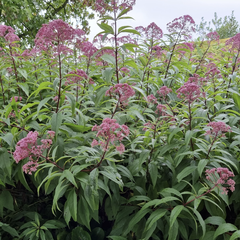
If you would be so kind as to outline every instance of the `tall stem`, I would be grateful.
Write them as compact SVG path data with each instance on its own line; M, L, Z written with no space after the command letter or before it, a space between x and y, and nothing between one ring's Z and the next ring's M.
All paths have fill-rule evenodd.
M1 74L0 76L1 86L2 90L3 100L4 106L5 104L5 98L4 94L3 81L1 77Z
M117 83L119 83L119 79L118 64L118 53L117 38L117 24L116 13L115 0L114 2L114 34L115 50L115 57L116 71Z
M59 42L58 45L58 53L59 67L59 74L60 80L59 85L58 100L57 104L56 113L58 112L59 107L59 103L61 95L61 83L62 79L61 66L61 59L59 49Z

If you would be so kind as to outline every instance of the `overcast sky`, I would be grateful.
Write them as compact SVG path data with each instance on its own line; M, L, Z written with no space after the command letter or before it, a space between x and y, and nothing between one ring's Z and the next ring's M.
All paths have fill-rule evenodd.
M205 21L211 21L214 17L214 12L216 12L219 17L230 16L233 10L234 11L234 15L240 24L240 0L136 0L136 3L132 11L130 11L128 15L134 18L134 20L120 21L125 25L130 25L134 27L139 26L145 27L154 22L164 31L162 32L167 34L166 25L174 19L184 15L190 15L198 25L201 21L201 19L203 16ZM96 19L90 21L91 28L90 41L101 30L96 23Z

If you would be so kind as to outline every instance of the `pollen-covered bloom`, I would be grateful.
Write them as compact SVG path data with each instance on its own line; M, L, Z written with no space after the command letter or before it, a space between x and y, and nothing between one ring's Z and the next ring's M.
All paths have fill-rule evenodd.
M220 193L228 195L228 190L230 190L233 192L235 189L235 181L230 178L235 176L233 172L229 171L229 169L227 168L214 168L206 170L206 179L213 183L215 185L223 192Z
M118 99L120 103L124 105L124 106L128 105L129 98L135 95L135 91L134 90L131 86L126 83L122 84L123 83L119 83L109 88L111 89L107 90L105 95L108 96Z
M220 121L218 122L211 122L206 125L209 127L211 127L211 129L207 130L205 134L205 135L209 135L213 137L218 137L216 136L224 137L226 132L231 132L231 127L225 124L224 122Z
M96 137L100 139L101 140L98 140L94 139L91 145L93 147L99 145L100 145L105 152L108 149L110 145L113 145L116 149L118 152L123 153L125 149L124 145L121 143L123 139L123 138L128 136L130 132L128 127L125 125L121 125L117 123L116 119L113 119L107 118L103 120L101 125L99 126L95 125L92 129L92 131L98 131Z
M201 93L200 87L195 83L191 83L189 80L188 82L184 83L184 85L178 89L177 90L176 92L178 93L177 97L180 98L182 98L190 103L191 103L197 99L201 97L205 97L205 95L202 91Z

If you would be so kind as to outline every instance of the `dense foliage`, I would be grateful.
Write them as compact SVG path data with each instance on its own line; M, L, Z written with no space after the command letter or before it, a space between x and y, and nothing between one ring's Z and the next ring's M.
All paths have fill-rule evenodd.
M87 40L83 31L72 27L61 20L55 20L43 25L36 35L34 48L25 50L20 48L20 40L12 27L0 25L1 48L0 79L1 98L0 123L0 239L48 239L66 240L71 239L153 240L198 239L236 239L240 237L239 222L239 190L240 114L239 71L240 33L229 39L224 46L218 43L219 35L215 32L208 33L204 42L191 42L191 35L195 30L194 20L187 15L175 19L167 26L169 33L163 41L163 31L154 23L134 29L129 26L117 27L118 21L126 18L135 1L112 1L113 5L99 0L95 8L103 15L99 22L102 31L92 43ZM109 15L105 14L104 10L108 9Z

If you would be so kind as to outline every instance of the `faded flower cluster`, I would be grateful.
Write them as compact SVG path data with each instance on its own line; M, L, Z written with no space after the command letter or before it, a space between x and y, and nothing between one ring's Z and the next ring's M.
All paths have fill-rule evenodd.
M125 125L121 125L117 123L115 118L114 119L107 118L103 120L101 125L99 126L95 125L92 129L92 131L98 131L96 137L100 138L100 140L98 140L94 139L91 145L93 147L99 145L100 145L105 152L108 148L111 143L121 155L125 150L125 146L121 143L123 139L123 138L128 136L130 132L128 127Z

